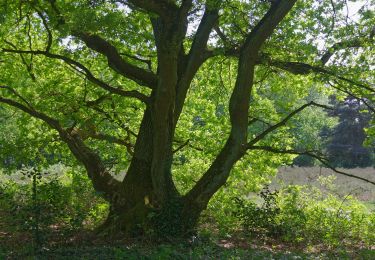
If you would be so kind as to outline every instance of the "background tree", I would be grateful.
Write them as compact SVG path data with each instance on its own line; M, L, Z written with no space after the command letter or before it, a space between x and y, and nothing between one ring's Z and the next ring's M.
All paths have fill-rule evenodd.
M339 124L334 128L331 131L328 137L329 139L327 145L327 152L333 165L340 167L350 168L357 167L365 167L373 165L373 149L364 147L364 142L366 138L365 130L369 125L372 114L366 111L366 106L362 101L350 96L343 101L338 101L333 97L331 102L335 104L335 109L331 116L338 116L339 120Z
M0 103L23 112L47 125L59 139L49 138L52 144L64 143L76 160L84 166L95 188L111 205L108 218L102 227L103 231L115 225L116 230L130 234L147 229L159 230L163 234L185 234L192 229L211 198L226 182L233 168L234 172L246 165L251 169L281 163L280 154L310 154L314 151L292 150L291 119L308 108L324 109L328 107L313 100L307 103L303 101L312 85L325 94L329 83L338 91L351 91L362 97L373 98L374 87L369 83L374 76L371 70L374 16L371 1L364 3L355 21L350 19L345 11L345 1L302 1L290 0L268 1L217 1L169 0L69 1L49 0L45 1L15 1L2 3L0 36L1 54ZM199 168L199 174L186 191L179 190L173 177L187 162ZM114 166L118 169L128 168L123 182L112 177ZM325 39L324 48L316 48L319 43L318 39ZM204 163L194 164L204 156ZM38 135L43 136L45 132L39 129ZM185 155L187 149L195 151Z

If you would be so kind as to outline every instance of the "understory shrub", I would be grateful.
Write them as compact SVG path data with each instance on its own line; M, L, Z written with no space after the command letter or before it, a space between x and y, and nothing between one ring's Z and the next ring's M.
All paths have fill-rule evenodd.
M250 235L261 236L277 236L281 234L280 224L279 226L276 219L280 213L280 209L277 203L277 191L271 192L267 187L259 193L259 197L263 199L263 203L259 206L254 202L250 200L246 200L238 198L235 198L235 202L237 205L237 209L234 213L235 216L241 220L246 233Z
M0 182L0 207L7 219L7 221L15 231L28 232L31 234L35 245L40 246L56 231L67 233L74 231L83 227L93 227L104 217L107 211L107 204L96 194L91 185L88 178L83 175L68 169L62 174L57 174L52 171L30 168L17 172L18 177L10 178L6 181Z
M322 243L327 246L332 247L355 245L371 246L375 244L375 212L365 208L367 207L349 194L343 197L334 194L333 191L336 187L332 184L333 178L329 177L321 180L322 185L331 189L325 190L310 186L290 185L282 188L277 191L270 191L267 186L259 195L263 202L257 204L251 200L243 198L236 198L236 208L233 213L240 222L246 235L253 237L262 237L266 236L276 238L286 242L301 243L314 245Z

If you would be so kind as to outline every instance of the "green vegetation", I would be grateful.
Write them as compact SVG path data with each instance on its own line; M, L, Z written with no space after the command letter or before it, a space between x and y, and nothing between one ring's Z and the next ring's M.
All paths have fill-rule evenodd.
M260 255L276 253L262 251L261 244L270 249L278 245L305 253L331 253L352 255L363 250L372 250L374 219L370 201L359 202L351 192L342 195L342 184L333 184L333 177L318 177L313 187L304 182L297 185L271 183L280 168L292 164L329 167L338 176L360 181L359 188L375 185L373 173L366 176L335 167L374 166L374 47L375 2L358 0L246 0L1 0L0 5L0 212L0 238L7 255L26 254L51 256L61 248L69 252L72 245L107 247L109 256L126 257L127 253L153 258L190 257L246 257L253 245ZM21 240L24 250L18 250L13 241ZM130 251L123 248L124 244L135 244ZM114 246L116 241L122 241L118 250ZM84 257L85 249L76 253ZM244 250L239 250L241 243L245 243Z
M105 219L109 206L91 187L88 178L83 178L69 168L56 164L42 173L41 177L34 171L20 171L8 177L3 177L0 186L1 197L0 202L1 217L0 222L0 252L5 256L19 258L32 255L44 258L65 257L99 259L104 257L119 259L129 257L149 259L208 259L226 258L235 259L261 259L268 258L281 259L297 257L308 259L316 257L325 258L353 258L371 259L374 255L373 247L375 243L375 211L365 205L375 202L375 194L360 197L366 191L352 192L363 187L361 182L345 186L346 178L338 174L338 178L326 169L312 168L296 168L284 169L270 185L266 185L259 193L255 192L246 195L234 187L227 187L227 191L219 194L211 202L202 217L196 234L187 239L164 239L151 233L133 240L129 239L125 240L113 233L105 237L97 237L92 230ZM356 170L357 174L366 176L366 170ZM294 181L298 184L287 184Z
M252 236L265 236L278 238L286 242L301 243L304 245L310 245L323 244L329 247L335 247L339 246L345 248L354 245L362 244L369 247L375 243L373 230L375 230L375 212L369 213L368 209L361 203L349 195L344 198L339 198L331 193L323 194L318 188L310 188L306 186L287 186L281 190L272 192L266 190L261 192L261 196L264 201L260 207L255 202L237 199L238 210L236 214L245 228L245 232ZM327 179L319 179L326 185L331 185L331 181L328 177Z

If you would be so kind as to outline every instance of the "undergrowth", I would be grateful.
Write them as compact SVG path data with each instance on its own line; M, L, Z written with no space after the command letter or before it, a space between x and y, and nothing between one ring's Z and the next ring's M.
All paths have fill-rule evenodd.
M313 246L323 244L328 248L365 247L370 248L375 245L375 212L370 210L362 203L349 194L343 197L339 196L334 193L335 187L332 177L321 178L322 185L330 186L329 190L325 192L318 188L306 185L290 185L275 191L270 191L267 187L259 193L262 202L257 204L255 201L242 198L235 198L235 207L233 214L240 223L246 236L253 238L258 238L265 239L269 237L290 243Z
M8 243L8 247L0 246L0 257L9 255L16 256L31 254L43 254L51 258L61 254L65 254L94 259L99 259L105 256L115 259L130 257L157 259L173 258L182 259L202 258L207 259L224 258L241 259L248 258L252 253L253 259L262 259L271 256L275 257L279 254L281 259L287 255L292 256L293 252L286 255L285 251L292 251L304 258L306 252L317 254L336 254L336 257L344 252L360 252L370 259L374 256L375 234L375 212L349 194L344 196L338 195L334 177L320 177L319 182L322 188L306 185L290 185L271 190L267 185L255 198L229 187L216 195L203 215L197 233L188 241L173 240L167 242L171 245L160 244L144 245L145 240L130 247L123 247L129 242L123 242L118 246L114 246L114 240L108 244L95 246L88 237L68 243L68 238L76 237L97 226L106 216L108 206L92 188L88 178L74 171L68 171L62 179L60 175L35 169L23 170L21 179L0 182L0 245ZM6 242L13 234L19 234L26 242L21 249ZM8 237L1 237L6 233ZM87 244L88 239L91 244Z

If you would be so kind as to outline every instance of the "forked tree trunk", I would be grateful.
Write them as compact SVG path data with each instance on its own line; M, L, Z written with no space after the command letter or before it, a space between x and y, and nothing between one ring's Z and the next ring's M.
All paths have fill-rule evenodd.
M218 10L207 10L198 29L196 37L193 42L191 52L187 55L183 54L182 45L186 33L187 13L190 8L189 1L184 2L179 9L171 10L157 18L152 18L152 22L157 50L158 58L158 75L157 85L153 90L140 127L131 164L123 182L112 186L113 190L108 190L102 182L95 186L103 189L111 206L107 221L101 226L101 231L113 232L117 233L122 232L129 235L140 234L151 231L160 235L167 235L178 236L189 234L197 224L199 217L217 190L224 185L233 166L246 153L249 103L253 82L255 66L259 51L265 40L270 36L277 25L293 6L296 0L282 0L275 2L265 15L249 34L239 50L239 62L236 83L230 99L229 110L230 114L231 130L228 140L211 165L191 191L184 196L180 196L172 180L171 169L173 156L172 151L172 145L175 129L190 83L198 69L205 59L199 56L199 52L203 55L209 34L218 18ZM95 166L83 156L81 160L85 165L95 185L95 178L103 179L106 174L100 171L105 170L99 162ZM90 173L93 167L98 169L100 173Z

